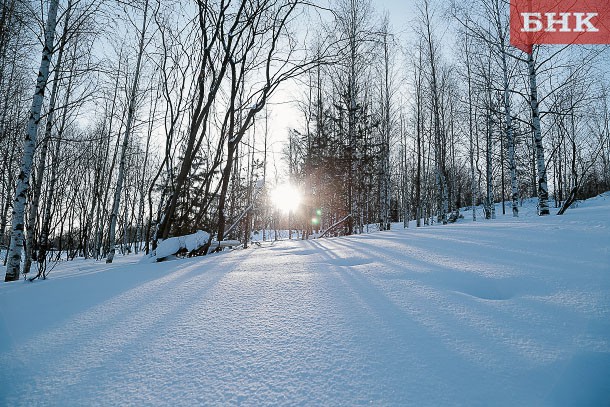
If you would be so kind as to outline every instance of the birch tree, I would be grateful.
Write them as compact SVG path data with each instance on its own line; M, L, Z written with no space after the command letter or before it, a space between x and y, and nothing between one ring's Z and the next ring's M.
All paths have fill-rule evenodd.
M508 149L508 158L510 171L511 189L511 204L513 217L518 217L518 186L515 153L515 146L512 111L511 106L511 91L509 82L508 53L506 41L508 34L508 22L503 20L502 8L500 0L491 0L491 14L494 21L497 35L497 47L501 62L504 106L504 111L506 138Z
M425 0L421 11L422 15L423 33L424 40L427 47L428 55L428 62L430 70L430 80L434 143L434 156L436 177L438 190L439 212L439 216L440 220L443 224L447 224L448 204L448 185L445 164L445 139L444 130L441 125L441 98L439 86L439 79L437 66L438 62L437 50L432 32L432 23L428 1Z
M485 114L486 122L485 131L486 179L485 217L487 219L495 219L495 204L493 182L493 130L494 126L493 121L493 113L495 109L492 93L490 58L487 62L487 67L483 68L481 75L485 80Z
M492 51L498 62L501 73L501 87L503 95L504 125L505 138L508 151L508 157L511 191L511 204L513 217L518 217L518 200L519 196L515 152L514 127L513 123L512 100L511 95L513 91L510 80L510 61L514 59L508 43L509 22L508 7L507 3L501 0L480 0L479 4L483 11L482 16L477 16L472 10L472 6L463 9L463 5L453 4L454 14L463 27L466 38L471 37L476 41L473 45L477 43L485 44Z
M415 190L415 205L416 227L422 227L421 222L424 213L422 199L423 167L425 163L423 156L424 130L423 103L423 95L424 91L423 86L423 42L420 40L417 50L417 63L414 63L414 71L415 101L414 99L415 109L414 127L416 148L415 147L416 161Z
M530 102L531 112L531 123L535 148L537 176L538 214L542 216L550 214L548 202L549 197L545 156L545 151L542 138L542 133L540 117L537 77L536 64L534 54L534 48L527 55L527 63L529 79Z
M31 75L29 67L24 62L27 56L33 54L38 47L33 45L34 36L30 34L33 30L32 13L26 9L27 4L19 0L8 0L0 3L0 153L0 245L4 250L9 246L11 233L7 233L7 227L10 226L9 212L12 206L14 190L17 175L23 137L23 130L26 126L30 107L27 103L27 99L33 96L26 91ZM2 264L6 265L8 251L1 259Z
M392 81L392 64L390 52L390 42L392 38L389 29L389 18L386 16L383 23L381 32L382 62L382 91L381 122L380 129L381 137L380 178L379 182L380 188L380 230L390 230L391 179L390 176L390 141L393 128L393 115L391 102L393 90Z
M28 193L34 153L36 146L38 130L45 91L49 76L49 69L54 48L55 32L59 0L50 0L45 30L44 44L40 66L30 112L24 144L23 156L13 206L11 242L9 248L7 269L4 281L14 281L19 279L24 240L24 222L26 198Z
M72 0L68 0L64 17L63 30L59 46L57 50L57 59L54 68L54 76L50 95L43 139L40 148L39 162L32 194L28 217L26 239L26 254L23 269L23 274L27 275L30 270L32 262L32 255L34 248L34 227L38 213L40 198L46 163L48 149L52 131L60 81L59 75L62 71L63 58L68 37L68 32L70 25L70 17L72 10Z
M470 182L471 203L472 220L477 221L476 212L476 202L478 194L478 184L475 175L475 163L474 159L475 153L474 149L475 145L473 138L475 129L474 123L473 100L472 71L471 64L471 52L470 48L472 43L469 40L469 35L465 36L464 50L466 59L467 79L468 115L469 148ZM466 26L467 30L468 33L468 26Z

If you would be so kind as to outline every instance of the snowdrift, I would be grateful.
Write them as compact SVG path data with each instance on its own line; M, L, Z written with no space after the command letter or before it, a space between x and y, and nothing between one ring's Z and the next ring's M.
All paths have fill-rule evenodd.
M175 255L182 253L188 254L195 253L207 244L210 238L209 232L200 231L189 235L172 237L160 242L154 254L149 258L144 258L142 262L161 261L175 258ZM240 241L232 240L227 240L220 242L213 240L210 243L210 251L219 247L236 247L241 245Z

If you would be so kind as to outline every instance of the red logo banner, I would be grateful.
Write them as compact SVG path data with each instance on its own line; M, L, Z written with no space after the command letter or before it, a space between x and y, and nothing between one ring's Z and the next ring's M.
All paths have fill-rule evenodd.
M512 45L528 53L531 51L533 44L610 44L610 0L511 0L510 7L510 41Z

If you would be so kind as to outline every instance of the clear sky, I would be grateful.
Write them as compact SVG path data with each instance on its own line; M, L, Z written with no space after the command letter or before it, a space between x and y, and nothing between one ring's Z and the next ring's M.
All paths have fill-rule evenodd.
M409 22L413 20L415 16L417 0L372 0L372 4L378 13L382 14L386 11L388 12L393 26L395 30L401 32L408 28Z

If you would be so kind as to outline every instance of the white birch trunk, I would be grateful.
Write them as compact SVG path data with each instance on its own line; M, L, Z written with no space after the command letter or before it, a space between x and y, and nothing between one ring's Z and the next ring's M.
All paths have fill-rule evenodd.
M511 183L511 202L513 217L518 217L518 190L516 164L515 156L514 135L512 120L512 114L510 100L510 93L506 50L505 39L501 32L503 32L499 17L497 17L496 21L500 43L500 52L503 74L504 107L506 132Z
M59 164L62 145L61 141L67 125L70 97L72 93L73 83L73 76L72 74L75 70L75 66L77 61L74 54L78 48L74 46L71 67L65 92L62 110L62 114L55 144L55 148L51 160L48 190L47 191L47 202L42 220L42 224L39 242L38 262L39 266L37 278L46 279L46 260L49 247L49 239L52 217L52 204L55 194L58 177Z
M24 275L28 274L31 267L34 242L34 226L38 213L43 180L46 167L46 161L53 124L59 84L59 78L67 36L72 5L72 0L68 0L66 12L64 19L64 25L62 37L57 59L54 69L53 85L50 96L48 111L46 117L45 131L40 150L39 165L36 174L36 181L33 189L32 200L29 210L27 227L26 242L26 253L23 270Z
M145 40L148 12L148 0L145 3L142 27L139 43L138 54L132 87L130 91L127 117L125 130L121 152L121 156L117 178L117 183L114 195L113 205L110 217L109 242L109 252L105 263L112 263L115 253L116 235L116 227L124 179L124 175L126 163L126 154L135 114L138 85L141 67L142 56L144 52Z
M477 189L478 189L477 182L475 175L474 154L474 143L473 136L474 138L473 111L472 88L472 80L470 60L470 55L469 44L467 41L465 45L467 74L469 113L469 150L470 170L471 202L472 220L476 222L476 198L478 194Z
M537 80L533 51L528 54L528 65L530 84L530 102L532 114L532 124L534 139L536 154L537 180L537 190L539 211L539 215L543 216L550 214L548 203L548 189L544 150L542 139L537 86Z
M415 70L415 80L416 90L415 94L416 100L416 130L415 128L416 135L415 140L417 144L416 152L417 156L417 161L415 193L415 202L416 206L415 210L416 224L418 228L422 226L423 204L421 195L422 175L422 167L425 163L422 159L422 120L423 122L422 115L422 74L421 70L422 62L422 45L419 46L419 55L417 68Z
M32 102L26 135L24 141L24 149L20 173L18 177L13 207L11 241L8 254L8 260L5 281L14 281L19 279L24 240L24 222L26 198L28 191L34 153L35 152L37 135L44 95L49 75L50 62L52 57L59 0L51 0L49 4L48 15L45 30L45 41L35 90Z

